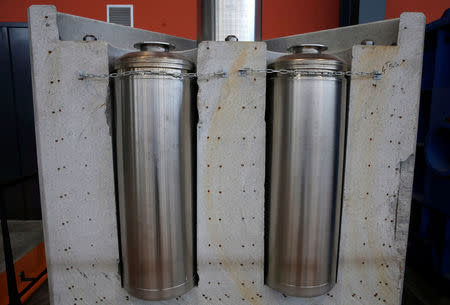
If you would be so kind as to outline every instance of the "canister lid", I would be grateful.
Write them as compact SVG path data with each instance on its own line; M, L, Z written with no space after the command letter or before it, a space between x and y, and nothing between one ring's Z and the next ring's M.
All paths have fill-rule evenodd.
M115 69L142 68L168 68L184 70L191 70L194 66L192 62L188 60L183 56L175 53L171 53L170 51L175 49L175 45L165 42L139 42L134 45L135 48L139 48L141 51L129 53L117 59L114 64Z
M279 58L269 66L269 68L276 69L293 69L308 70L312 69L316 70L339 71L343 70L345 67L345 63L337 57L327 54L323 54L320 52L327 50L327 46L320 44L301 44L289 47L287 50L293 54L283 56Z

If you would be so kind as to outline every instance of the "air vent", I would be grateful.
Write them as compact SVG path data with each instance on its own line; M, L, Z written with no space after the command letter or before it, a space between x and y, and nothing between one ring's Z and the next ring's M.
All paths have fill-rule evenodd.
M133 27L133 5L107 5L107 22L112 23Z

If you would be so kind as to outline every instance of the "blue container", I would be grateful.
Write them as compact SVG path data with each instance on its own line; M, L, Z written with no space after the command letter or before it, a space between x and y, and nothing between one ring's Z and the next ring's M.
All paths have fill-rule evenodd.
M417 144L417 150L413 194L414 202L421 207L412 210L420 214L416 215L417 221L411 223L411 237L408 251L412 258L417 257L419 262L426 251L426 257L431 258L434 269L445 277L450 279L450 9L448 8L440 19L427 25L426 29L421 98Z

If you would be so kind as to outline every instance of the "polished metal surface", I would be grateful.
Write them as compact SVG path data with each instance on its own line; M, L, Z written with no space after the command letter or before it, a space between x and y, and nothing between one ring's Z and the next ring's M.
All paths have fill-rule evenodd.
M194 272L193 241L193 215L195 176L195 104L192 79L188 78L181 79L162 75L133 75L116 79L116 148L117 172L124 287L135 297L150 300L160 300L173 298L181 295L193 287ZM136 71L140 69L171 72L187 72L192 63L168 52L155 51L156 45L143 44L140 49L153 51L136 52L126 55L115 62L119 72L130 70ZM168 63L169 68L163 68L163 63ZM142 62L142 68L137 67Z
M135 47L140 48L141 52L134 52L123 55L114 62L115 69L122 70L120 69L147 68L176 69L178 73L181 70L191 70L193 67L193 63L180 54L168 52L170 50L175 49L175 46L169 43L159 42L142 42L134 44ZM161 72L165 70L157 70Z
M341 207L346 104L345 93L345 79L340 77L278 75L271 75L268 81L267 123L268 135L268 172L270 216L269 229L268 267L266 281L270 287L288 295L306 297L322 295L330 290L336 282L337 256ZM320 53L318 46L305 45L291 49L296 51L308 49L307 53L297 53L279 58L268 68L291 67L301 66L305 70L309 66L318 71L332 71L340 69L345 65L336 58ZM320 66L316 63L323 61Z
M362 45L375 45L374 41L369 39L366 39L362 41L361 44Z
M159 42L152 41L148 42L139 42L134 44L134 47L141 50L141 51L160 52L166 52L171 51L175 49L175 45L171 43L165 42Z
M225 39L225 41L232 41L237 42L238 40L238 38L234 35L228 35Z
M205 41L224 41L227 36L232 35L236 36L241 41L257 41L261 40L261 0L198 0L198 31L197 38L198 42Z

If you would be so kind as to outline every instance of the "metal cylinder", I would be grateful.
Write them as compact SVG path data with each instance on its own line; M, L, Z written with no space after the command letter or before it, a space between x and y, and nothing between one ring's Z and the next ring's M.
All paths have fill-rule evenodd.
M135 297L150 300L160 300L173 298L184 293L193 287L194 270L193 243L193 214L195 175L195 103L193 97L193 84L191 79L172 76L163 73L171 74L191 71L194 65L183 57L168 51L174 47L166 43L151 43L136 44L142 51L127 54L116 60L115 67L119 73L130 71L131 75L119 77L115 80L116 92L115 117L116 121L116 155L122 262L123 266L123 283L128 292ZM141 73L143 70L158 73L154 75Z
M236 36L241 41L261 41L261 27L262 21L261 16L262 12L261 7L261 0L198 0L198 23L197 30L198 28L197 38L198 42L205 41L223 41L227 36L232 35Z
M302 75L275 73L268 80L267 124L268 132L268 203L270 207L267 284L274 289L291 296L310 297L324 294L332 288L336 280L342 186L346 104L345 91L345 77L336 75L332 72L343 70L345 64L336 57L320 53L327 48L321 45L301 45L291 47L292 54L281 57L268 67L274 69L292 69L311 73ZM321 72L329 72L324 76Z

